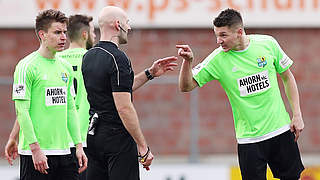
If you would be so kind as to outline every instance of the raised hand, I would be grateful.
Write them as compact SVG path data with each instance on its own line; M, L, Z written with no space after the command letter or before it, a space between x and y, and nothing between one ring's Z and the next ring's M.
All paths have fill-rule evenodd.
M190 47L188 46L190 45L176 45L176 48L178 48L178 55L182 57L183 58L188 61L192 61L194 57L193 58L193 53Z
M169 56L171 57L167 57L160 59L156 60L153 64L149 69L150 72L153 77L157 77L162 75L166 72L169 71L173 71L175 66L178 64L173 62L177 60L177 57L173 56Z

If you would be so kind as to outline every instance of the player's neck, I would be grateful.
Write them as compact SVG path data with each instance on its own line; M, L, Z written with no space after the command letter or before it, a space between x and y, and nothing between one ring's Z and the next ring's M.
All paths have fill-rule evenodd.
M237 51L241 51L247 49L249 45L250 41L249 36L245 35L243 35L240 40L239 45L234 49Z
M84 48L85 50L86 46L86 42L71 42L69 46L69 49L82 48Z
M54 51L50 50L50 48L43 45L40 45L39 49L38 50L39 54L45 58L50 59L54 59L56 52L57 51Z

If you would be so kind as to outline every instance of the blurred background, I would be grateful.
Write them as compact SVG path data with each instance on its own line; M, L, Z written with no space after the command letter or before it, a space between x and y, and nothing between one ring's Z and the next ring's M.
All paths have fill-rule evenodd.
M298 142L306 169L302 176L302 180L320 180L320 75L319 71L320 67L319 59L320 55L320 0L314 0L142 0L0 0L0 141L0 150L1 154L0 169L1 179L17 179L19 172L18 159L11 168L4 158L4 148L15 119L15 111L11 95L14 68L20 59L37 49L39 44L34 32L35 17L40 10L52 8L58 9L69 15L79 13L93 16L96 27L97 40L99 37L99 30L97 26L97 18L100 10L107 5L115 5L123 8L127 11L132 29L129 35L129 44L120 46L130 58L135 72L139 72L150 66L154 60L167 56L177 55L176 44L189 44L193 50L195 57L194 65L199 63L217 47L214 34L212 30L212 21L220 11L228 7L237 9L242 13L247 34L268 34L276 38L285 52L294 62L291 70L295 76L300 94L301 107L305 124L305 128ZM164 180L186 180L205 179L236 180L241 179L236 152L237 147L233 123L231 108L226 95L217 81L213 81L191 93L182 93L178 91L178 75L181 62L181 57L178 61L179 66L175 70L160 78L156 78L134 93L134 102L145 137L153 152L155 159L150 171L141 170L141 179ZM289 113L291 113L285 94L282 94ZM272 175L268 171L268 180L272 180ZM283 93L282 81L278 81Z

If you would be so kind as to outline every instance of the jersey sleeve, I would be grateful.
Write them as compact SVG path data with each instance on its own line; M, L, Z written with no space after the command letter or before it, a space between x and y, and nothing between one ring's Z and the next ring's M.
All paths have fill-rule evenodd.
M131 92L132 86L132 78L131 76L132 70L129 59L126 58L128 57L122 56L116 58L110 75L111 77L111 87L113 92Z
M275 57L275 59L274 64L277 72L280 73L281 73L285 71L290 68L290 67L293 63L293 61L287 56L278 43L274 38L272 38L273 44L273 50Z
M31 94L32 82L33 74L32 69L29 65L28 62L22 61L20 61L16 67L14 74L14 79L12 91L12 99L15 100L19 99L22 100L30 100L31 98Z
M194 80L198 83L199 87L201 87L207 83L213 80L218 80L219 78L219 74L217 70L216 72L215 66L211 63L213 60L217 52L215 51L208 56L206 58L203 62L200 63L192 69L192 72Z
M28 143L26 144L31 144L37 142L37 139L35 134L33 125L32 121L30 117L29 111L30 107L30 101L28 100L21 100L17 99L15 102L16 113L18 121L20 126L21 132L23 134L24 140Z

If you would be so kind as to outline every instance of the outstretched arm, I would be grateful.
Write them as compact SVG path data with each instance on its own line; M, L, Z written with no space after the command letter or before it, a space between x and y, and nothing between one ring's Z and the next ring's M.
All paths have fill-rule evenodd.
M183 59L179 75L179 87L180 91L184 92L188 92L191 91L198 86L197 82L193 79L192 71L192 67L193 55L191 48L187 45L176 45L176 48L178 48L178 55L182 57Z
M285 89L286 95L290 104L291 109L293 114L292 121L290 125L290 127L291 131L295 133L296 138L295 139L296 142L300 135L300 134L304 127L304 123L302 118L301 109L300 111L299 95L298 90L295 79L290 69L289 69L279 75L281 76Z
M167 57L160 59L156 60L150 68L148 68L148 70L150 73L152 77L158 77L162 75L168 71L173 71L175 66L178 64L173 62L177 60L177 57L173 56L169 57ZM134 81L132 89L134 91L144 85L148 80L147 76L146 75L144 70L143 72L141 72L134 77Z

